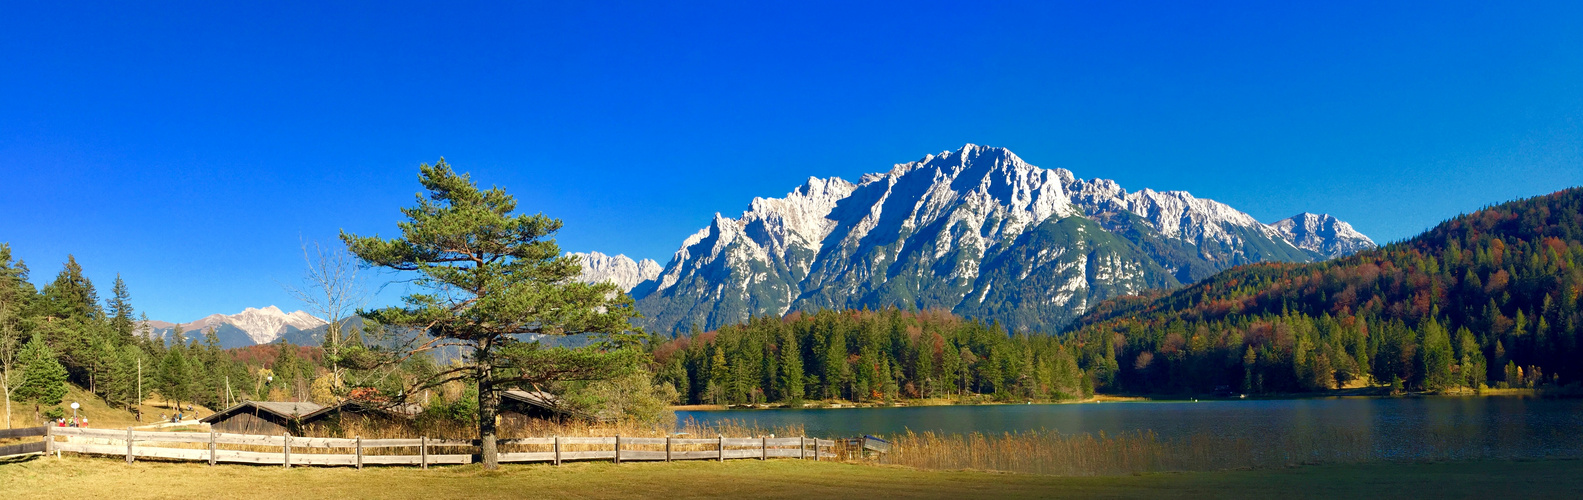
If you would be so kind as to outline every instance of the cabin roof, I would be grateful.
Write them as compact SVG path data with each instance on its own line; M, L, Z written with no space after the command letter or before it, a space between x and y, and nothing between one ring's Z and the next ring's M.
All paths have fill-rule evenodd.
M546 409L559 411L559 397L542 391L526 391L518 389L513 390L507 390L502 392L502 397Z
M244 401L230 407L200 419L201 422L212 423L241 412L252 410L269 413L285 419L298 419L321 410L323 406L309 402Z

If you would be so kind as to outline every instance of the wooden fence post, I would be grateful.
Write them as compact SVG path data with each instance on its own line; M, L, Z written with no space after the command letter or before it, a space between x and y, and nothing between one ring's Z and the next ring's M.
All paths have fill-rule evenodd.
M427 469L428 465L428 459L427 436L422 436L420 444L421 466L423 469Z
M561 466L561 453L560 436L553 436L554 466Z
M799 460L806 460L806 436L799 436Z
M363 468L363 452L362 439L360 435L355 437L356 444L355 449L356 468L360 470Z
M126 462L131 465L134 461L133 442L133 429L130 425L127 430L127 436L126 441L127 447Z
M618 432L615 437L614 464L621 464L621 437Z
M291 435L286 432L283 436L284 443L283 446L283 467L290 469L291 447Z
M209 453L208 460L210 466L216 465L216 434L211 427L210 438L208 445L208 449Z
M53 450L55 446L54 441L53 432L50 426L46 425L44 428L44 441L45 445L44 454L47 457Z
M725 459L725 455L724 440L723 435L717 435L718 441L718 461L723 462Z
M767 460L767 437L761 436L761 461Z
M668 464L672 459L672 448L671 437L667 435L665 443L665 450L666 456L665 460Z

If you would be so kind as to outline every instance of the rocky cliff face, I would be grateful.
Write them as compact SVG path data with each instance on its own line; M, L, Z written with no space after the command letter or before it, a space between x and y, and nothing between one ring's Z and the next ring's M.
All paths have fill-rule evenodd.
M813 178L781 199L756 198L737 219L717 215L711 224L686 240L657 278L643 281L630 290L645 318L638 322L652 331L667 332L698 326L707 330L758 315L780 315L794 309L882 307L941 308L1018 328L1053 331L1105 298L1195 281L1233 265L1271 260L1302 261L1328 258L1375 245L1337 219L1322 215L1312 226L1303 215L1268 225L1222 203L1196 198L1185 192L1125 191L1112 180L1080 180L1067 170L1036 168L1005 149L969 145L861 177L858 182Z
M599 252L578 253L569 251L568 255L578 256L583 270L580 278L588 283L612 282L625 291L629 291L639 283L656 278L662 270L658 263L650 259L634 260L624 255L609 256Z

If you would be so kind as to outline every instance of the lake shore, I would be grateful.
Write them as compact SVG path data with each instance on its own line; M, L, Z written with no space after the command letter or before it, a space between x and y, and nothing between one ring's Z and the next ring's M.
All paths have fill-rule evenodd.
M113 459L68 456L62 459L40 458L0 464L0 492L14 499L103 498L133 499L178 497L215 499L288 498L520 498L526 491L544 498L839 498L869 496L908 498L1271 498L1422 498L1485 496L1507 498L1564 498L1583 488L1583 461L1567 460L1346 464L1266 469L1092 477L1068 477L973 471L930 471L892 466L790 460L611 464L607 463L571 463L561 466L504 464L499 471L485 471L477 466L438 467L426 470L407 468L291 468L146 462L128 465Z
M1057 400L995 401L984 395L965 399L945 398L906 399L887 402L856 402L845 400L829 400L809 401L797 406L780 403L743 404L721 405L715 404L675 405L667 407L673 411L705 411L791 409L833 409L954 406L1079 404L1117 402L1158 402L1307 399L1334 398L1412 398L1435 397L1544 397L1544 390L1529 388L1487 388L1480 391L1466 390L1439 393L1413 392L1394 394L1386 386L1363 386L1317 392L1287 393L1272 393L1252 395L1135 394L1097 394L1086 399Z

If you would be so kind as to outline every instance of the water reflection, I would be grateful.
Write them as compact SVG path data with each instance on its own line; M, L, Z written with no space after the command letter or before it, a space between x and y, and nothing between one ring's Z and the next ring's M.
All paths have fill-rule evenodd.
M1311 443L1320 448L1333 441L1335 450L1390 459L1480 457L1526 458L1579 455L1583 449L1583 401L1507 397L1469 398L1436 397L1392 399L1351 398L1182 402L1139 402L1080 404L913 407L848 409L799 409L678 412L678 420L694 419L705 422L729 419L763 427L802 425L811 435L838 436L934 431L950 434L1056 431L1065 434L1115 434L1150 430L1163 440L1183 440L1197 437L1275 443Z

